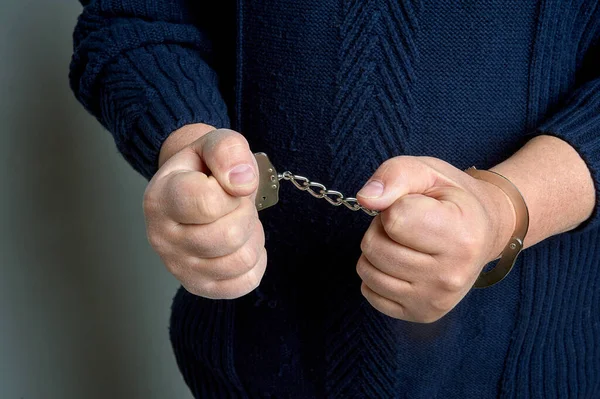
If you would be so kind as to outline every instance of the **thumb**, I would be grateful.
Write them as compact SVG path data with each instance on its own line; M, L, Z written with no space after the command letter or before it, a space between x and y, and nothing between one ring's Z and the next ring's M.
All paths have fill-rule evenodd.
M248 196L254 193L258 186L258 167L254 156L245 137L239 133L228 129L217 129L205 134L168 159L161 168L161 176L180 170L198 171L215 178L221 187L230 195L235 197Z
M239 133L235 131L227 129L218 129L200 138L193 146L210 172L216 179L224 190L228 192L230 195L238 197L251 195L256 192L258 185L258 167L254 156L245 137Z
M370 209L382 211L386 209L390 206L398 199L408 194L424 194L433 187L447 179L437 171L424 162L413 156L399 156L390 159L381 164L377 170L357 194L357 199L361 205Z

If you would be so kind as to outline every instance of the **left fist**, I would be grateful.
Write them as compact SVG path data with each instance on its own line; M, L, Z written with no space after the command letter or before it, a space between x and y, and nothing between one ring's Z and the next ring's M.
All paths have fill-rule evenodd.
M388 316L409 321L428 323L438 320L456 306L469 291L485 265L498 257L511 235L515 218L511 203L502 190L490 183L476 179L440 159L429 157L398 156L384 162L356 196L362 206L382 212L372 221L361 242L362 254L357 264L357 272L362 280L361 291L371 305Z

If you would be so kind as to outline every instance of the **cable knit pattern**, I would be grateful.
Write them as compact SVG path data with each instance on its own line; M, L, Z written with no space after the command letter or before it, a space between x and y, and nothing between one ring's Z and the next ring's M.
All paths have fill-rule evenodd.
M592 217L571 232L545 241L543 246L532 248L524 252L521 274L521 301L517 327L514 332L502 382L502 398L549 398L597 398L600 394L600 299L600 254L598 228L599 221L597 205ZM574 3L548 1L541 2L539 9L540 18L531 60L528 121L532 129L531 135L550 134L569 142L579 153L588 165L594 181L598 199L600 192L600 53L599 49L600 9L598 2L580 1Z
M338 56L340 64L336 80L338 89L333 107L335 115L332 125L329 146L332 158L331 167L333 186L338 187L355 175L357 169L375 171L379 165L378 160L384 160L406 152L411 123L411 112L414 105L411 90L415 78L414 66L417 57L416 38L418 31L418 1L404 1L400 6L392 0L365 1L359 0L343 0L341 7L343 14L340 32L342 38ZM399 380L392 377L396 372L397 331L387 318L375 311L363 301L356 308L350 307L332 314L333 320L328 325L327 359L329 366L326 381L329 398L356 398L393 397L399 390ZM368 152L375 151L376 156L355 157L357 150ZM339 339L339 332L344 332L344 340ZM357 168L356 162L365 163Z
M554 248L534 248L525 252L521 269L522 298L517 325L502 380L502 398L597 398L600 392L600 314L597 310L600 305L600 254L598 248L599 235L597 228L586 235L574 233L560 239L552 238L548 244ZM578 262L568 262L575 257ZM561 263L552 260L560 259Z
M70 82L77 99L110 131L121 154L148 179L156 172L159 148L170 132L187 123L200 122L229 127L240 129L255 151L266 151L277 167L308 176L350 196L384 160L400 154L437 156L461 168L475 165L484 169L508 157L532 136L550 133L570 143L586 161L600 195L600 5L597 0L541 0L534 2L455 0L224 0L218 4L180 0L87 0L75 30ZM181 288L173 300L170 337L179 367L195 398L409 398L413 399L548 398L600 398L600 213L597 206L591 218L573 231L554 236L523 252L510 275L492 288L471 291L448 315L432 325L394 320L374 310L360 294L355 265L360 253L359 243L371 219L311 199L294 188L282 185L280 205L261 212L270 264L258 290L234 301L216 301L195 297Z
M358 0L342 0L343 18L340 31L342 39L340 47L340 65L337 77L338 90L333 107L335 114L331 131L330 149L333 157L332 168L335 183L348 179L352 173L353 152L357 149L372 149L378 153L378 157L366 157L367 165L374 171L378 166L376 159L387 159L404 152L411 126L410 115L413 104L410 85L415 79L414 65L417 51L415 42L417 26L418 1L404 1L400 5L391 0L362 1Z
M74 51L70 76L71 87L80 101L113 135L119 151L134 168L148 179L157 171L159 147L170 133L180 127L190 123L202 122L218 127L230 127L227 109L218 89L217 76L209 65L212 53L211 44L206 35L191 23L184 10L183 1L169 5L163 2L116 1L91 1L80 17L74 36Z
M171 319L170 336L178 365L185 380L197 397L220 399L230 399L244 397L244 390L234 368L232 345L233 331L233 303L229 301L213 301L197 297L182 289L177 294L176 299L180 298L186 305L182 307L174 307Z
M600 42L600 2L588 1L558 2L547 0L540 4L540 21L532 55L530 76L529 127L533 130L533 134L548 134L556 136L570 143L579 153L588 165L594 179L597 195L600 194L600 132ZM600 220L597 205L592 216L587 223L580 225L577 230L592 229L598 227Z

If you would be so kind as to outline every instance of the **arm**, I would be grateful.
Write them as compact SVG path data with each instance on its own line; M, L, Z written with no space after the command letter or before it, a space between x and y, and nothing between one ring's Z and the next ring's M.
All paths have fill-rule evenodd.
M598 227L600 223L599 205L600 183L600 77L585 83L570 96L560 111L550 118L530 135L537 136L512 157L491 169L504 175L520 189L530 209L531 229L525 242L526 246L530 246L550 236L574 229L582 231Z
M487 182L475 179L444 161L429 157L395 157L383 163L370 180L382 183L378 193L374 190L377 185L364 187L356 196L365 207L383 211L373 221L361 243L362 255L357 264L357 271L363 282L361 289L365 297L375 308L392 317L419 322L435 322L456 306L469 291L485 264L495 259L509 239L514 227L514 212L508 199L499 188ZM551 236L569 231L582 232L600 227L599 196L600 182L600 77L581 86L563 105L562 109L529 135L534 137L513 155L491 169L508 178L523 194L530 212L530 228L525 240L525 246L531 246Z
M596 189L588 167L577 151L565 141L549 135L541 135L531 140L511 157L491 169L508 178L520 191L528 205L530 226L524 242L524 248L529 247L549 237L580 227L582 230L598 223L594 218L590 218L596 207ZM496 246L499 254L512 233L513 226L509 224L499 236ZM513 222L514 217L504 207L498 207L497 218Z
M148 240L168 269L190 293L212 299L226 299L239 297L251 291L260 283L267 264L264 233L254 202L258 182L256 162L245 138L238 133L225 129L213 130L229 124L225 103L219 91L215 67L215 56L209 36L211 23L222 25L222 18L194 20L193 4L202 3L184 0L93 0L87 2L76 28L74 37L75 47L70 76L72 88L80 101L113 135L120 151L133 167L150 180L144 194L144 211ZM210 5L202 4L203 15L210 14ZM220 40L228 34L225 29L219 29ZM223 0L217 8L231 3Z
M229 120L226 106L219 89L219 84L215 68L215 55L208 18L196 19L197 12L184 0L166 2L141 0L94 0L82 2L84 9L74 30L74 50L69 78L71 86L77 98L112 134L119 150L125 158L136 170L149 179L157 171L159 150L170 133L186 125L200 122L214 127L229 127ZM205 15L215 11L204 5Z

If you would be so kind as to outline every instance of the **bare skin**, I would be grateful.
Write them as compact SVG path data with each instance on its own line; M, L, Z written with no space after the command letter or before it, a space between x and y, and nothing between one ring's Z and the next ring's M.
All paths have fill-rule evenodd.
M361 243L362 255L357 264L357 271L363 282L361 290L366 299L378 310L394 318L423 323L436 321L455 307L471 288L484 265L498 257L513 232L515 220L514 210L507 196L495 185L474 178L442 160L430 157L399 156L384 162L371 178L383 184L383 192L377 197L363 189L356 196L365 207L382 211L373 220ZM215 130L212 126L196 124L184 127L172 133L162 145L159 160L160 168L149 184L144 197L144 206L149 241L171 271L191 293L210 298L236 298L253 290L260 282L266 266L263 229L254 206L257 178L239 187L231 186L226 173L237 164L248 164L258 173L252 152L243 136L232 131ZM575 228L590 216L596 201L593 182L586 164L571 146L558 138L544 135L532 139L514 155L491 169L505 176L519 188L529 208L530 224L524 247L531 246L549 237Z
M229 299L243 296L257 287L262 279L267 263L264 232L254 204L255 193L258 185L258 172L256 162L245 138L239 133L224 129L217 130L205 125L189 125L171 134L164 144L159 158L160 168L148 185L144 195L144 211L149 241L169 270L189 292L203 297L215 299ZM234 178L228 172L244 165L250 172L245 180L239 174Z
M432 322L438 320L458 304L471 288L484 265L497 258L514 231L515 213L507 196L495 185L472 177L442 160L426 157L412 157L400 156L384 162L370 180L377 180L383 183L384 193L377 199L367 192L356 195L363 206L384 211L373 220L361 244L363 254L357 264L357 272L362 279L361 292L375 308L392 317L415 322ZM572 147L558 138L544 135L531 140L513 156L491 169L506 177L519 188L529 208L530 218L529 230L524 243L527 248L555 234L573 229L590 216L596 200L593 182L586 164Z

